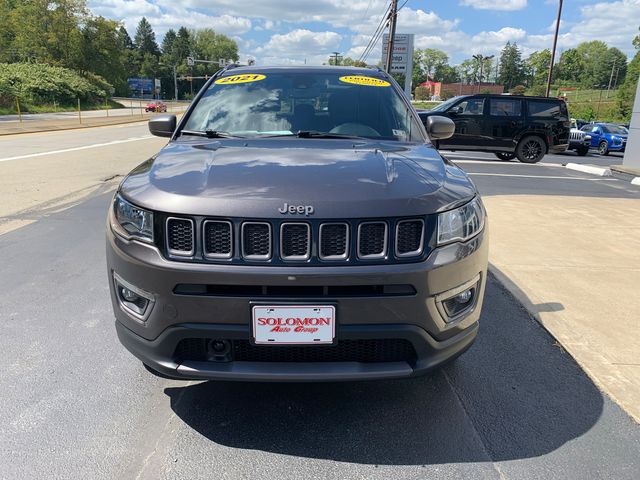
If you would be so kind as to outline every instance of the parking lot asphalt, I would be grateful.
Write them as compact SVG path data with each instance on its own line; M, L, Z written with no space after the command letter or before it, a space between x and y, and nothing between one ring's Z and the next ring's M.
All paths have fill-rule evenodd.
M153 377L116 341L104 257L104 223L110 194L91 194L74 207L37 217L37 221L0 236L0 254L4 260L0 277L0 344L6 363L0 382L0 478L129 479L269 478L412 479L436 478L567 479L635 479L640 468L640 427L596 386L565 351L493 277L489 279L478 341L465 355L433 375L414 380L344 384L251 384L216 382L179 382ZM638 199L640 189L619 180L593 177L556 166L493 162L485 153L462 157L456 152L448 155L470 173L485 196L522 192ZM86 161L107 161L112 147L91 149ZM543 163L562 162L548 155ZM60 154L42 157L53 162Z
M179 382L154 378L118 344L114 330L104 262L103 227L109 195L99 195L77 206L0 237L0 255L4 258L0 310L4 331L0 341L6 364L1 380L0 478L59 478L445 478L635 478L640 467L640 427L594 386L577 365L494 279L489 280L480 336L473 348L455 362L432 376L408 381L298 385Z

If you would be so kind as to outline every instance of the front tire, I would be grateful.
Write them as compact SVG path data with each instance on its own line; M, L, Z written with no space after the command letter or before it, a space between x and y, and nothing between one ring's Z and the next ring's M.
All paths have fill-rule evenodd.
M503 161L509 161L517 157L515 153L501 152L494 152L494 155L499 159Z
M609 155L609 151L608 144L606 141L602 141L599 143L598 150L599 154L602 155Z
M586 156L589 150L589 148L587 147L581 147L576 150L578 156Z
M520 162L530 164L539 162L543 158L546 153L546 144L540 137L534 136L527 136L520 141L516 149L516 154Z

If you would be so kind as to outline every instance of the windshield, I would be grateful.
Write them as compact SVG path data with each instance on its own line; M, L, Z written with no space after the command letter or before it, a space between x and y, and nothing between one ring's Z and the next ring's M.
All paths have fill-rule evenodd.
M226 75L213 82L195 106L185 126L185 130L217 132L240 137L296 135L300 132L312 132L316 135L325 133L337 136L349 136L401 141L424 142L421 126L416 122L410 109L390 83L383 79L365 75L344 75L337 72L290 72L283 71L274 73Z
M438 112L442 112L446 110L455 103L459 100L459 97L454 97L438 105L432 109L430 110L433 111Z
M627 135L628 133L627 129L621 126L613 125L603 125L602 127L605 132L605 133L621 135Z

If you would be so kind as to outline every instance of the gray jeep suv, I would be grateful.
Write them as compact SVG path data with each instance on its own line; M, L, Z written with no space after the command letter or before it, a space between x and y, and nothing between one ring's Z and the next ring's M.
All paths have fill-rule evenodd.
M486 279L488 242L485 210L474 184L460 168L441 157L428 140L452 136L454 125L449 119L434 116L424 125L392 77L376 69L336 67L273 68L235 67L224 69L207 82L179 123L173 115L156 116L148 125L155 135L170 137L169 143L155 156L138 166L122 181L109 209L107 227L107 265L119 340L154 373L173 378L266 381L329 381L411 377L423 373L464 352L476 338Z

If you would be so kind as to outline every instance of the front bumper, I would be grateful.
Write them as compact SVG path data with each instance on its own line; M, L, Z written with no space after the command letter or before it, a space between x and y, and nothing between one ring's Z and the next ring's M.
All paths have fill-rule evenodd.
M388 265L312 267L239 266L173 262L164 258L156 247L134 241L127 241L107 230L107 260L109 280L118 336L122 344L145 364L163 374L174 378L267 381L326 381L409 377L422 374L455 357L470 347L476 336L486 280L488 237L486 224L485 230L469 242L452 244L434 249L424 262ZM364 362L356 361L291 362L269 361L237 361L231 358L221 362L179 357L175 352L182 339L223 339L231 343L250 341L250 305L256 301L276 304L305 303L336 305L336 342L398 339L410 343L415 354L410 358L397 361ZM238 287L259 285L268 287L315 286L411 285L415 292L399 295L292 296L280 295L256 298L250 295L187 295L173 293L177 284L212 284ZM113 273L154 296L152 308L144 321L134 318L122 308L117 299L113 279ZM438 297L477 278L477 288L473 306L466 312L449 323L445 320ZM262 348L281 348L276 345Z

